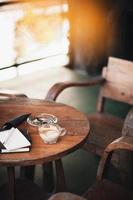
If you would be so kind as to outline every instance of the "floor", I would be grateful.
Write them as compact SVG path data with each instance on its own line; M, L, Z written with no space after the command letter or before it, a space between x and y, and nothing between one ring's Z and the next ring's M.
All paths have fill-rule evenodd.
M64 81L84 81L89 78L87 75L79 74L64 67L55 67L53 68L48 68L47 67L45 71L41 71L37 73L27 75L7 81L0 82L0 87L3 88L17 90L26 94L31 98L39 98L43 99L45 96L48 90L54 83ZM63 158L63 162L65 171L67 186L69 191L79 194L83 193L95 180L96 174L99 158L82 150L79 150ZM61 94L57 101L65 103L75 107L81 111L86 113L95 111L96 101L99 89L98 87L93 87L93 89L87 89L89 88L84 89L74 88L68 89ZM123 118L125 115L125 109L123 109L123 104L122 106L117 103L112 105L112 102L108 102L106 108L111 112L115 114L121 115ZM36 173L35 181L39 184L43 183L41 177L42 173L41 166L37 166ZM6 180L6 176L5 169L1 166L0 180L0 184ZM117 106L117 112L116 108Z

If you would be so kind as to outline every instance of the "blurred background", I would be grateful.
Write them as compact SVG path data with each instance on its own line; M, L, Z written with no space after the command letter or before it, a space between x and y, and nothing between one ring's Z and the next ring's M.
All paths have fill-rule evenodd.
M31 98L44 98L49 88L55 83L61 81L84 81L89 79L90 77L101 73L102 67L106 65L109 56L119 57L124 59L133 60L133 25L133 1L131 0L79 0L22 0L1 0L0 3L0 88L17 90L24 93ZM64 167L67 180L68 190L77 193L81 193L94 182L99 161L99 157L87 153L82 150L78 150L63 159ZM91 89L69 89L61 94L58 101L71 105L83 112L93 112L95 109L97 97L99 91L99 87L94 87ZM127 105L112 102L108 102L107 106L107 110L122 117L125 117ZM42 183L42 170L40 165L36 170L36 182L41 185ZM2 166L0 169L0 184L6 181L6 171Z

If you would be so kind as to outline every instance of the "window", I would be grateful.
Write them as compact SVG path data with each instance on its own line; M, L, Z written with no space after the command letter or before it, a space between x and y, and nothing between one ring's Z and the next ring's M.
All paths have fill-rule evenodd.
M68 8L68 4L66 0L46 0L42 1L38 1L21 3L15 3L12 1L2 1L10 4L0 6L0 28L1 26L0 37L0 80L3 80L15 77L15 76L20 75L38 70L44 69L47 67L51 67L55 65L64 65L68 63L69 57L68 59L69 44L68 35L69 31Z

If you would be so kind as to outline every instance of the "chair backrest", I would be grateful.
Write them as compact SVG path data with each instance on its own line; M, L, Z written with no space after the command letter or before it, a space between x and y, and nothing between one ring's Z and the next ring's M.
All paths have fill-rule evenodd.
M124 122L124 125L122 131L122 136L128 136L133 137L133 108L131 109L130 110Z
M105 79L106 80L101 89L98 103L97 107L97 111L100 112L102 112L104 108L104 103L106 98L110 98L110 99L127 103L131 105L133 104L133 62L117 58L109 57L108 63L107 67L104 67L102 73L102 75Z

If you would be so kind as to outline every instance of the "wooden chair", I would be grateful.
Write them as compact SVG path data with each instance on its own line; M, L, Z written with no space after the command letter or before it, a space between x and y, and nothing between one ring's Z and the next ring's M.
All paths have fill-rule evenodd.
M19 93L21 92L14 90L4 89L0 88L0 98L4 98L2 97L6 98L5 97L12 99L18 97L26 97L28 96L23 93Z
M61 92L65 89L71 87L87 87L96 85L100 85L101 87L99 96L97 104L96 113L90 114L87 115L91 128L90 134L86 143L83 147L86 150L101 156L106 146L114 140L120 137L123 124L123 120L118 117L105 113L104 109L105 107L105 102L107 99L111 99L117 101L123 102L128 104L131 105L133 104L133 92L132 88L133 84L133 62L128 61L116 58L110 57L108 63L107 67L104 67L101 76L92 79L87 82L81 83L83 82L65 82L57 83L52 87L50 89L47 94L46 99L45 97L46 100L55 101Z
M107 169L109 168L109 164L112 156L114 152L121 149L127 151L128 153L131 152L133 156L133 109L131 109L124 123L124 126L122 132L122 136L119 138L115 140L107 146L103 152L99 165L97 173L97 180L95 184L90 188L88 190L82 197L74 194L65 192L61 193L54 194L49 200L86 200L84 199L93 200L127 200L125 199L132 200L133 198L133 191L126 188L110 181L106 179L105 178L105 174L107 174ZM133 179L132 182L133 184Z

